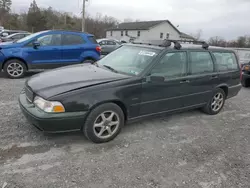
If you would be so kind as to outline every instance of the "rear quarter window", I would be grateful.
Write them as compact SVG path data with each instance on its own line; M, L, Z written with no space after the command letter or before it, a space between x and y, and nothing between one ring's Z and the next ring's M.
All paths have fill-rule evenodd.
M94 44L98 44L98 43L95 38L94 36L88 36L88 40L92 43Z
M238 64L237 59L234 53L232 52L213 52L214 56L215 56L217 69L219 71L225 71L238 70Z

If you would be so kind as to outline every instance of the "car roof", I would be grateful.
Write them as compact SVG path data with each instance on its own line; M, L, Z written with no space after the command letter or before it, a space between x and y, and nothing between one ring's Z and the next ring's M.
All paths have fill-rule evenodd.
M71 30L63 30L57 29L59 30L47 30L47 32L54 32L58 31L68 33L75 33L84 34L88 36L95 36L92 34L90 34L86 32L77 31Z
M5 30L1 30L1 32L20 32L21 33L26 32L28 31L16 30L9 30L3 29Z
M133 46L147 48L156 49L163 50L167 48L153 45L140 44L126 43L122 46Z
M110 41L118 41L118 40L106 38L100 38L102 39L97 39L97 41L109 40Z

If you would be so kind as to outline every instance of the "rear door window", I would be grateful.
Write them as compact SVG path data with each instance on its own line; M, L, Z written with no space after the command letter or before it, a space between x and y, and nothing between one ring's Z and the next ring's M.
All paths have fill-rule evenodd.
M65 34L63 35L62 44L65 45L73 45L84 44L85 42L82 37L83 36L72 34Z
M230 52L216 52L212 53L214 54L216 61L217 70L220 72L226 71L237 70L238 70L238 66L236 57L234 53Z
M209 52L200 52L196 51L198 52L190 52L190 70L191 74L200 74L209 73L214 71L214 66L212 58Z

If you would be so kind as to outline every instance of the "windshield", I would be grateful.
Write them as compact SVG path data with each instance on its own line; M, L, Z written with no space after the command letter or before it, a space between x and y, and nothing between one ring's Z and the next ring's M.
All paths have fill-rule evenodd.
M152 61L158 54L161 51L156 49L147 48L132 46L123 46L105 57L98 61L98 64L103 66L106 67L110 67L114 70L119 72L128 74L133 75L137 75L141 73Z
M44 32L46 31L41 31L43 32L38 32L27 36L21 39L16 41L16 43L20 43L25 42L25 41L37 36L43 33Z

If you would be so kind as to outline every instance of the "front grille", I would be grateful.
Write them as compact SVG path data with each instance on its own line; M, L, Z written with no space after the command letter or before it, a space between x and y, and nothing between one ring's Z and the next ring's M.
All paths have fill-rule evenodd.
M31 92L31 88L30 90L26 85L25 90L26 97L29 102L33 102L33 99L34 95L32 91Z

